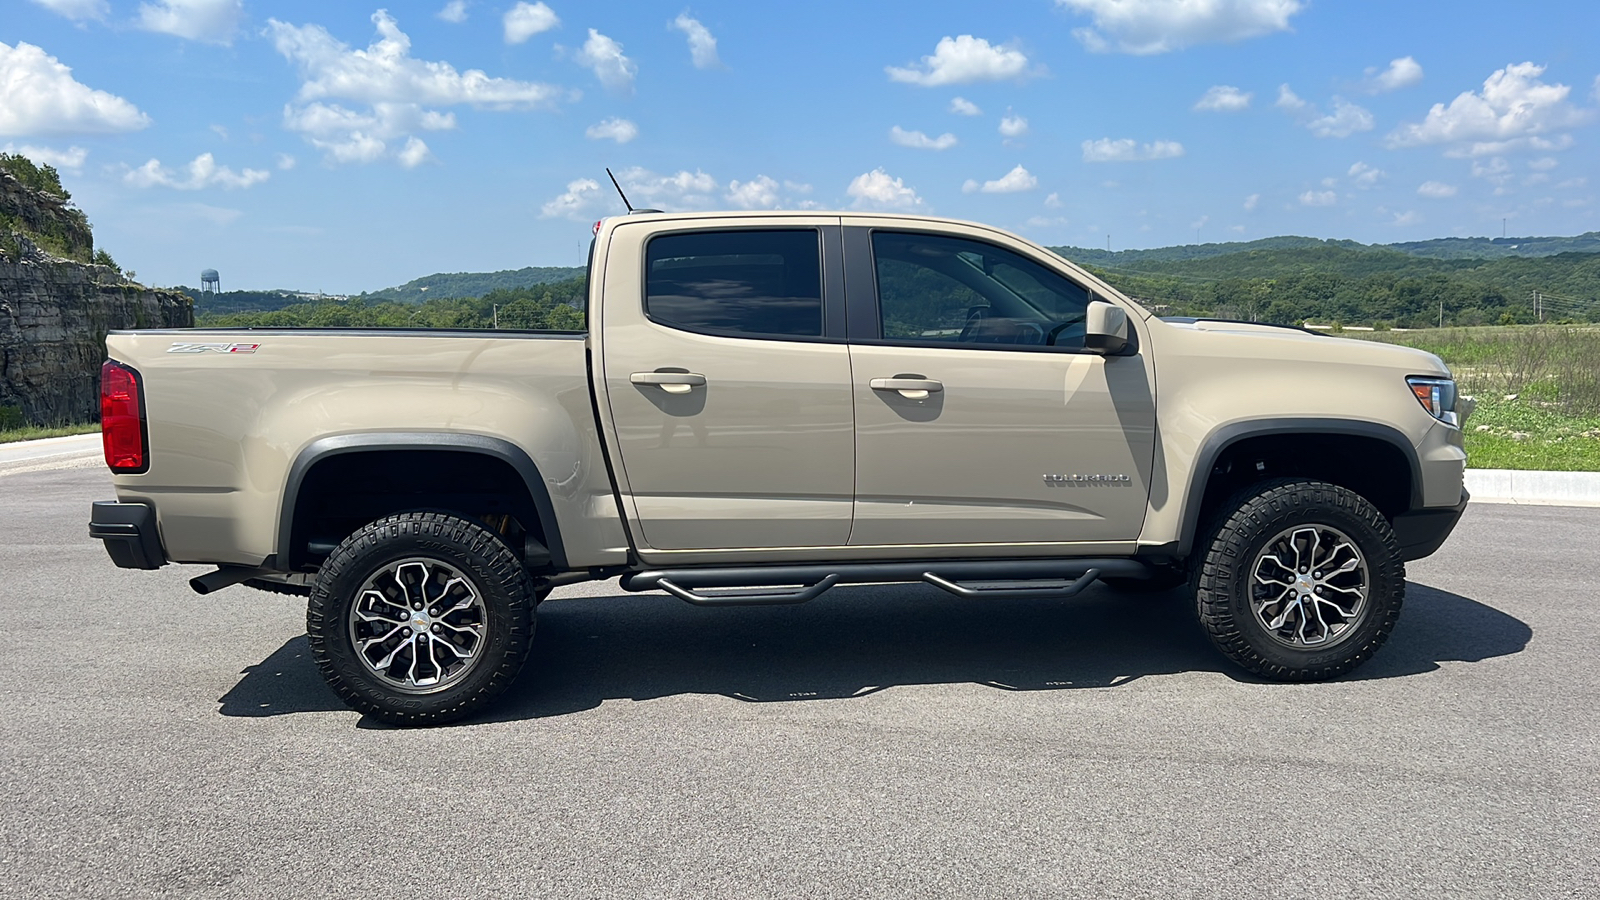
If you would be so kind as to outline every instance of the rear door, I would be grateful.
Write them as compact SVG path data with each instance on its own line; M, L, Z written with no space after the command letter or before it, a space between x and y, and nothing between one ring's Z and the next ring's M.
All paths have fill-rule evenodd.
M854 457L850 362L844 335L842 270L837 217L754 217L684 222L667 231L649 222L616 225L607 251L601 320L604 397L619 458L617 474L635 526L649 549L697 551L842 545L847 543L853 507Z
M844 228L857 428L857 488L852 545L1008 545L1023 552L1043 552L1041 545L1135 541L1140 531L1149 495L1154 443L1154 387L1150 365L1141 354L1108 358L1083 350L1084 318L1091 291L1025 245L986 229L915 230L903 222L846 219Z

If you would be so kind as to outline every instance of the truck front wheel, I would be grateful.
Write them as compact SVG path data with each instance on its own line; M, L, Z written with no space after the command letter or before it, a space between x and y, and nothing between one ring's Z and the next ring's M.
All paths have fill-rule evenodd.
M1371 657L1392 632L1403 602L1406 577L1396 537L1385 517L1363 497L1344 488L1321 482L1294 480L1256 484L1227 503L1202 556L1196 576L1196 598L1199 618L1211 640L1225 655L1250 672L1275 680L1308 681L1329 679L1348 672Z
M443 724L479 711L507 689L522 668L530 648L534 622L534 593L520 559L499 537L475 522L441 513L413 512L392 515L363 527L335 548L314 580L306 621L312 654L325 679L342 700L353 709L394 725Z

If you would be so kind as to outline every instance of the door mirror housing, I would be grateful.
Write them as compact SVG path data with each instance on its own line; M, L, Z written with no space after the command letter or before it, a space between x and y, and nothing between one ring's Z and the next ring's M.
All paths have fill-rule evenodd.
M1084 347L1087 351L1109 356L1120 354L1128 347L1130 340L1130 326L1126 311L1119 306L1108 302L1096 300L1090 302L1086 310Z

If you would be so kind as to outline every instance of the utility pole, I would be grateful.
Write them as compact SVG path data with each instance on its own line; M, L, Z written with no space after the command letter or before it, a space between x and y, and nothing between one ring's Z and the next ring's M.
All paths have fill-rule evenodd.
M498 330L498 304L492 304L493 318L493 329Z
M1111 236L1107 233L1106 240L1106 247L1108 254L1111 250Z
M1438 327L1442 329L1443 307L1443 302L1441 299L1439 306L1439 314Z

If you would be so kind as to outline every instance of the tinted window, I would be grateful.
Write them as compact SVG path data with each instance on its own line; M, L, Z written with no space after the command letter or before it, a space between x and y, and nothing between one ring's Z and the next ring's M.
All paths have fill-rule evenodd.
M819 233L813 229L796 230L726 231L665 235L652 239L647 246L646 313L657 322L692 331L771 336L822 336L822 289Z
M872 238L884 339L892 342L1041 346L1082 349L1084 329L1083 321L1089 298L1087 290L1045 267L1011 251L978 241L923 234L875 232Z

